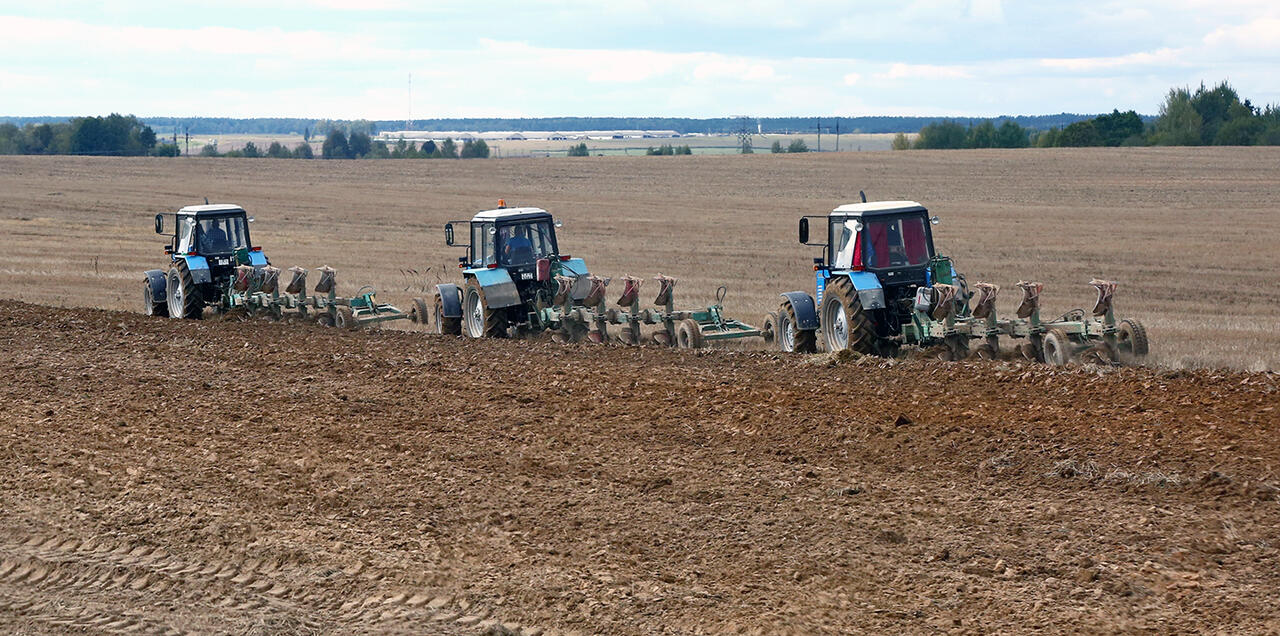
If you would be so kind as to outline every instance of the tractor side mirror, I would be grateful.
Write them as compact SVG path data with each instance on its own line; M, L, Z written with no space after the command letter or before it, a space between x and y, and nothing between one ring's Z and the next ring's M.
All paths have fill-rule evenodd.
M163 214L156 214L154 220L154 226L156 234L164 234L163 223Z
M251 216L250 215L247 219L248 224L249 223L253 223L255 221L255 217Z
M809 221L806 217L799 220L798 232L798 236L800 244L807 244L809 240Z
M935 215L935 216L930 217L929 222L933 225L938 225L940 222L940 217L939 217Z
M554 227L557 228L561 228L564 226L563 225L562 221L558 220L557 219L554 223Z
M444 227L445 233L445 241L447 246L453 246L455 243L454 235L454 231L452 223L446 223Z

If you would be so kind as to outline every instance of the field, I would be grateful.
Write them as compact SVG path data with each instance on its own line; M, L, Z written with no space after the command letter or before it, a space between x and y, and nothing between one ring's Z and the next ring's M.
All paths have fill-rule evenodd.
M921 152L407 162L0 157L0 433L0 631L8 633L250 633L577 634L1094 633L1277 633L1280 585L1280 289L1272 279L1280 264L1279 149L1216 149ZM348 332L297 323L151 320L139 314L141 270L161 264L163 240L151 232L151 215L203 200L240 202L256 216L252 234L276 265L335 266L343 293L369 282L397 304L458 273L440 226L497 202L544 206L563 219L561 246L606 275L674 275L679 304L705 303L726 283L728 312L753 320L774 306L779 290L811 288L810 249L795 245L795 219L855 200L861 188L873 199L916 198L943 218L935 238L972 281L1042 280L1048 313L1088 304L1092 275L1121 281L1117 309L1148 322L1155 343L1151 367L1125 368L786 355L752 348L699 351L463 339L395 329Z
M437 281L456 281L456 251L443 245L442 223L497 204L545 206L565 221L560 244L604 276L669 274L680 278L677 296L690 304L706 304L720 283L729 286L728 310L752 322L775 307L778 291L812 288L810 259L816 251L795 244L795 222L801 214L822 214L865 189L871 199L907 198L921 201L944 220L934 231L941 251L954 257L971 282L983 280L1004 286L1002 310L1010 311L1018 300L1014 282L1031 278L1045 283L1046 314L1090 304L1090 277L1119 280L1118 310L1146 321L1155 342L1154 364L1169 367L1215 366L1259 370L1280 368L1280 288L1273 279L1280 266L1280 190L1280 150L1269 148L1203 148L849 153L793 156L595 157L558 161L333 162L280 160L0 158L0 234L8 238L0 257L0 288L5 296L46 304L138 310L141 270L158 266L164 241L150 232L152 214L204 200L239 202L257 216L252 233L276 265L335 266L351 292L356 284L375 284L387 299L402 303Z

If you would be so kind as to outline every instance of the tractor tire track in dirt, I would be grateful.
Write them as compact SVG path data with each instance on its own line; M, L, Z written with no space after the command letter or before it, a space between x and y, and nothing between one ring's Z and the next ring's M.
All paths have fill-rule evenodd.
M1280 630L1273 608L1280 603L1280 381L1275 374L1082 367L1059 369L1013 362L941 362L572 345L535 341L478 341L405 332L348 332L301 325L160 320L125 313L0 304L0 630L29 632L184 633L724 633L1196 631L1262 632Z

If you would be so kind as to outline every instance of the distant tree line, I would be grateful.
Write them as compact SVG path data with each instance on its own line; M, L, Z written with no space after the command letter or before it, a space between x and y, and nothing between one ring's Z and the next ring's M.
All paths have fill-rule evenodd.
M674 146L670 144L661 144L658 148L648 147L645 154L651 156L689 155L693 154L690 145Z
M485 140L465 139L460 147L452 138L447 138L439 144L429 140L424 142L420 148L415 144L402 139L398 140L394 146L389 148L385 142L372 140L368 133L360 132L353 132L348 135L339 129L331 129L322 146L322 157L326 159L386 158L395 159L424 158L489 158L490 150Z
M1147 120L1134 111L1121 112L1117 109L1110 113L1042 131L1029 130L1007 120L997 128L990 120L966 126L957 121L947 120L929 124L921 128L914 142L909 142L905 134L899 133L892 142L893 149L948 149L981 148L1131 146L1170 145L1179 146L1202 145L1243 146L1254 145L1280 145L1280 104L1258 108L1247 99L1241 100L1236 90L1224 81L1210 89L1203 84L1193 92L1190 88L1174 88L1169 91L1157 117Z
M784 148L780 140L775 140L771 147L771 153L777 154L780 153L805 153L810 151L807 145L801 138L790 141L789 145Z
M105 117L78 117L62 123L28 123L20 127L12 123L0 124L0 154L59 154L115 156L177 155L177 145L159 142L155 132L132 115L111 114Z
M733 134L739 132L745 122L740 118L583 117L523 118L471 118L423 119L406 122L402 120L355 120L284 118L258 118L244 119L201 117L191 118L154 117L141 120L160 135L182 134L302 135L306 140L337 128L348 135L358 131L373 136L379 131L408 129L420 131L491 131L672 130L681 134ZM942 121L942 117L865 116L861 117L790 117L749 119L752 129L759 122L760 131L767 134L814 133L820 125L822 133L881 133L914 132L926 125ZM1033 130L1047 130L1053 127L1062 128L1074 122L1089 119L1093 115L1062 113L1052 115L1001 117L996 120L997 125L1007 119ZM0 121L17 125L70 122L71 117L0 117ZM964 126L979 124L984 118L955 119Z

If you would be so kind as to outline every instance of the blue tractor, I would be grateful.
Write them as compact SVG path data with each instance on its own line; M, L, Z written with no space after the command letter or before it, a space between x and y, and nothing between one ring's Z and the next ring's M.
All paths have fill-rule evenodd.
M798 239L803 244L823 247L823 255L814 259L816 295L800 291L784 292L776 319L775 340L781 350L808 353L816 351L819 331L827 351L850 349L865 354L892 355L902 342L903 324L911 324L916 290L930 283L930 265L935 256L930 225L937 222L922 205L911 201L865 202L865 196L862 203L842 205L825 216L800 218ZM825 242L810 242L810 219L822 219L826 227Z
M503 337L552 329L572 340L588 335L572 329L561 329L561 320L548 318L542 310L558 304L556 277L573 279L567 301L580 304L591 290L584 259L561 255L555 229L560 226L546 210L530 207L507 208L501 201L498 208L477 213L468 223L468 239L464 244L455 235L455 225L468 222L456 220L445 225L446 245L466 248L466 254L458 259L463 273L463 285L441 284L436 286L432 313L436 333L458 335L464 333L472 338ZM415 300L415 314L426 316L427 310L423 300Z
M260 247L253 247L249 236L249 223L253 221L240 206L227 204L207 204L183 207L173 214L174 223L169 245L164 248L170 260L168 268L145 271L143 295L144 311L147 315L197 319L202 317L206 306L222 306L228 286L232 284L237 265L248 265L258 269L269 264ZM154 221L156 234L165 234L164 214L157 214Z
M1041 319L1039 299L1043 284L1020 280L1021 302L1014 318L1001 318L996 312L997 285L979 282L970 289L963 276L957 273L950 259L935 252L931 226L939 223L921 204L911 201L866 202L864 194L860 203L841 205L825 216L800 218L799 242L823 248L822 256L814 258L816 296L800 291L784 293L772 328L780 350L808 353L817 351L818 333L827 352L850 350L862 354L894 356L902 345L937 348L939 358L952 361L970 358L994 359L1002 355L1000 336L1022 341L1017 350L1025 358L1061 366L1078 357L1085 361L1108 364L1139 363L1149 352L1148 335L1138 319L1118 319L1112 307L1116 282L1096 278L1089 283L1098 293L1092 310L1074 309L1052 320ZM822 219L826 227L825 242L810 242L810 219Z

